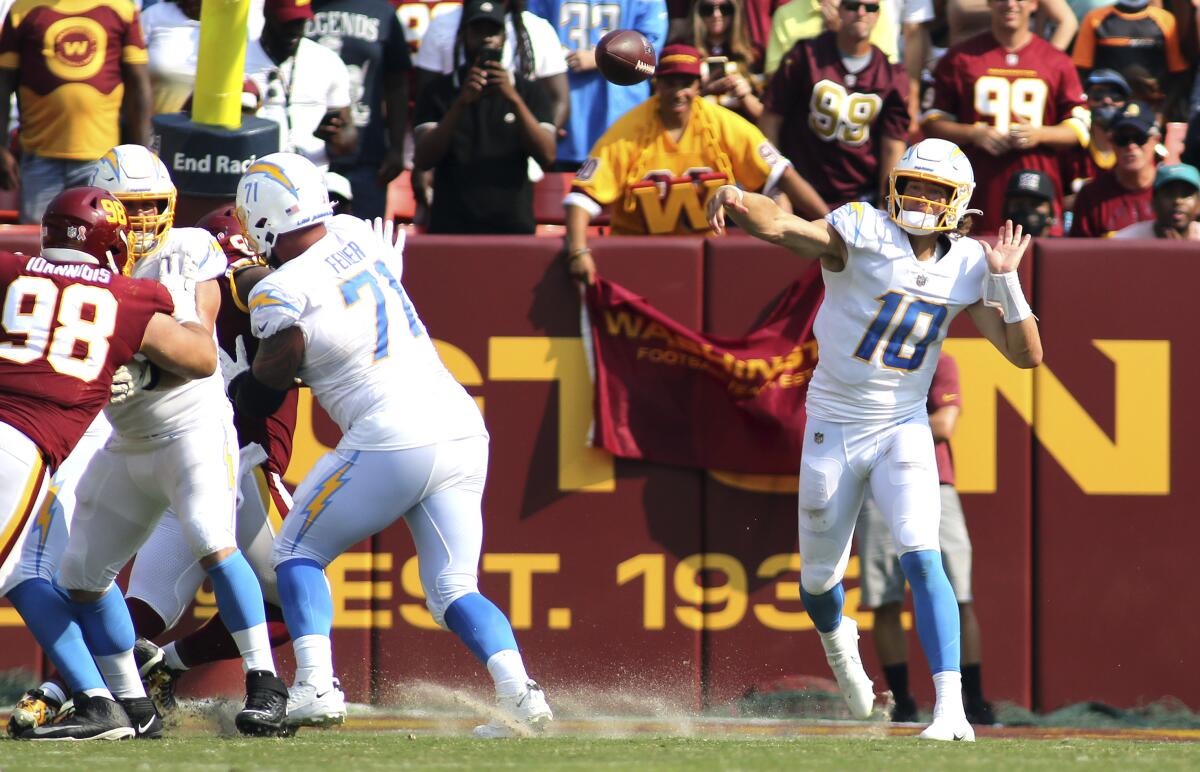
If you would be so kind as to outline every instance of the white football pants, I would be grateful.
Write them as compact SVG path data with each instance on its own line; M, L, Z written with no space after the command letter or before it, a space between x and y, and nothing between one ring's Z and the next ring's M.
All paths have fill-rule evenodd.
M801 582L806 592L817 595L830 591L843 577L848 563L853 532L868 484L890 530L899 555L918 550L939 550L940 493L933 441L927 415L922 413L902 422L872 422L836 423L808 417L806 425L799 480L799 549L801 557Z
M359 541L383 530L402 517L410 529L419 559L420 577L431 615L443 626L445 609L461 596L478 591L477 573L482 541L482 499L488 460L488 437L480 436L404 450L374 451L333 450L320 459L296 490L295 504L275 544L273 560L276 567L290 559L309 558L323 567Z

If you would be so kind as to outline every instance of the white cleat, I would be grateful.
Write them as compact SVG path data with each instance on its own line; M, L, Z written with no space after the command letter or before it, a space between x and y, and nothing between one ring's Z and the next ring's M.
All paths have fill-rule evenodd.
M940 741L956 741L975 742L975 735L972 727L964 715L956 718L950 717L935 717L932 723L920 735L920 739Z
M837 682L852 716L859 720L866 720L872 715L875 698L872 681L867 675L859 657L857 625L853 619L843 615L839 628L833 634L834 640L831 642L822 637L822 643L825 648L828 662L836 678Z
M330 726L344 723L346 716L345 696L336 677L330 686L320 690L314 685L308 682L300 682L289 689L286 723L288 727L309 726Z
M553 719L553 713L549 707L543 690L534 680L528 680L525 691L516 695L497 698L497 708L500 714L488 723L475 727L473 733L477 738L492 739L522 736L531 736L542 731Z

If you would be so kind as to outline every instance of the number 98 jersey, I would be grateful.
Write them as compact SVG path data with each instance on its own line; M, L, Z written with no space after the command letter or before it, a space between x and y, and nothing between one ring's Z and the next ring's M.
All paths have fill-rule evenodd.
M349 450L397 450L486 434L481 415L473 400L444 367L413 305L388 262L388 251L365 222L343 214L326 221L327 235L301 255L289 261L254 286L248 301L252 333L262 340L295 325L304 334L305 352L298 374L345 435L337 447Z
M156 282L123 277L98 266L79 263L51 262L42 258L0 252L0 421L16 428L40 448L50 468L56 470L109 399L113 373L140 349L146 328L154 313L172 314L173 303L166 289Z
M906 232L881 211L859 202L840 207L826 217L846 242L847 266L840 272L823 271L825 294L813 327L819 346L819 361L808 390L806 409L808 416L836 422L901 420L925 411L927 395L943 342L954 317L964 308L979 300L987 266L982 246L971 238L951 238L949 249L938 259L916 261Z

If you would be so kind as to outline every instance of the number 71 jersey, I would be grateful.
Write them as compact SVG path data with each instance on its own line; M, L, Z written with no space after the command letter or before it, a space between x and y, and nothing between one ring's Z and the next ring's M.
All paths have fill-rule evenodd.
M303 332L305 347L299 375L344 434L338 448L349 450L397 450L487 434L478 407L442 363L412 303L389 262L386 248L363 221L343 214L326 221L327 236L256 284L248 299L251 332L262 340L295 325Z
M826 217L846 242L847 266L840 272L823 271L825 294L813 327L819 346L819 361L809 387L806 406L807 415L836 422L901 420L924 412L928 392L943 341L954 317L964 308L980 300L987 265L982 246L974 238L950 238L950 248L937 260L916 261L907 234L882 211L863 203L851 203L837 209Z

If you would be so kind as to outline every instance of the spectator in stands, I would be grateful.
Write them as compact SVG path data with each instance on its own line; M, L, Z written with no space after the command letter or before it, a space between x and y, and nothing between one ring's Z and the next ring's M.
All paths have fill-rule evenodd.
M967 719L973 724L990 725L996 723L993 709L983 696L981 669L981 633L974 607L971 583L972 548L962 504L955 488L954 462L950 444L962 406L957 363L944 351L938 359L927 397L928 422L933 436L940 491L941 517L939 531L942 561L959 607L961 646L960 654L963 700ZM887 521L873 499L868 496L860 513L856 529L861 565L861 605L874 611L873 641L889 688L895 701L890 718L893 722L914 722L918 719L917 706L908 688L907 639L901 620L906 581Z
M1200 241L1200 223L1195 221L1200 214L1200 171L1188 164L1173 164L1159 167L1155 176L1152 199L1154 219L1129 225L1113 234L1113 238L1126 239L1158 239Z
M570 0L529 0L529 9L554 27L562 48L567 50L570 93L570 113L565 133L560 139L557 154L557 169L574 172L586 158L590 148L615 121L649 97L649 84L644 83L631 86L620 86L607 82L596 69L594 48L604 34L614 29L633 29L644 35L657 51L662 51L668 24L665 0ZM590 24L588 18L605 20L603 24ZM579 14L584 14L584 20L580 23Z
M1126 80L1117 71L1108 69L1097 69L1090 72L1085 85L1088 110L1091 116L1089 138L1085 146L1072 149L1063 156L1062 167L1065 190L1064 209L1070 212L1074 207L1075 196L1083 186L1101 172L1112 169L1117 158L1109 130L1113 120L1131 98L1131 90Z
M387 185L404 170L404 144L408 115L408 83L411 67L407 41L394 9L387 0L312 0L314 19L306 25L305 35L338 54L345 65L349 76L352 119L358 133L358 145L351 153L333 159L331 168L349 180L354 192L355 207L359 217L372 218L385 216Z
M769 77L777 70L783 58L797 42L817 37L822 32L836 29L839 0L793 0L779 7L773 16L764 70ZM896 4L902 2L926 2L926 0L889 0L877 3L878 22L873 29L870 42L882 50L891 62L897 61L898 51L898 38L895 32L898 28Z
M1112 120L1111 133L1116 152L1116 161L1112 170L1102 173L1082 188L1077 196L1070 233L1071 237L1106 237L1131 224L1155 218L1151 203L1155 174L1156 152L1161 136L1152 108L1144 103L1132 101Z
M973 166L977 185L971 204L984 212L975 225L977 233L994 234L1002 224L1001 214L1006 184L1016 170L1033 168L1052 177L1056 193L1056 217L1060 217L1062 193L1059 164L1063 151L1085 144L1089 132L1082 87L1071 59L1029 30L1034 3L1021 0L991 0L991 30L950 48L936 65L932 108L923 115L922 126L927 136L950 140L962 148Z
M505 68L541 83L552 103L555 125L561 130L566 123L571 104L567 59L557 31L550 21L527 8L526 0L497 0L507 11L504 46L501 61ZM439 12L429 24L413 62L418 72L418 89L438 74L450 74L465 63L462 47L462 6Z
M707 199L721 184L735 184L747 190L784 191L795 208L809 217L820 217L827 211L817 194L753 125L731 111L700 98L701 54L693 47L674 43L661 51L655 78L656 95L630 111L605 132L576 176L572 191L565 200L568 268L574 278L591 283L596 270L586 238L588 222L606 205L612 204L611 222L613 234L666 234L705 233L709 231L705 210Z
M1032 31L1048 41L1051 46L1061 51L1067 51L1075 37L1079 26L1079 18L1072 10L1067 0L1036 0L1036 10L1033 15ZM949 27L949 43L953 46L985 32L990 28L992 11L989 7L996 0L949 0L946 4Z
M47 0L32 0L13 6L0 29L0 103L3 107L0 127L0 188L11 190L20 184L20 222L38 223L46 206L58 193L81 177L89 166L115 144L125 143L148 144L150 137L151 92L146 49L136 8L127 0L95 0L89 3L65 5ZM7 147L10 101L17 91L20 114L19 137L21 154L20 165ZM69 45L86 52L79 56Z
M760 66L756 72L762 72L762 65L765 61L766 48L771 26L771 18L774 12L789 0L742 0L743 19L748 41ZM666 0L669 19L669 28L667 40L671 42L689 42L693 35L693 27L691 15L695 0Z
M1073 51L1073 62L1083 71L1099 68L1113 69L1124 72L1133 67L1139 67L1162 87L1168 76L1184 72L1189 68L1181 53L1175 18L1162 8L1149 5L1148 0L1122 0L1116 4L1092 10L1083 18Z
M692 7L690 19L691 27L685 42L696 48L703 58L701 69L701 96L738 113L756 124L762 115L763 105L759 97L761 81L754 73L761 72L761 60L757 59L748 41L741 9L743 0L697 0Z
M330 157L349 157L357 148L358 134L350 113L350 87L348 69L336 53L304 36L305 25L314 19L310 0L266 0L264 7L264 23L261 38L247 46L245 73L263 96L259 116L277 121L281 130L281 150L302 154L323 170L328 169Z
M1034 237L1046 236L1055 224L1053 204L1055 195L1054 185L1050 178L1040 171L1023 169L1014 173L1008 183L1003 210L1003 218L1021 226L1024 232Z
M891 169L905 150L910 120L908 109L908 78L902 66L890 64L883 52L869 41L879 16L878 4L861 0L842 0L839 9L840 24L837 32L826 32L813 39L799 41L784 58L765 94L766 109L759 124L765 136L790 159L803 179L809 180L830 210L853 200L882 205Z
M414 117L414 168L435 170L435 187L429 227L429 233L534 233L533 186L527 171L530 157L543 168L550 168L555 158L555 132L550 99L540 82L509 74L498 59L505 37L506 9L495 0L471 0L464 6L462 46L467 62L454 73L436 77L419 95Z

